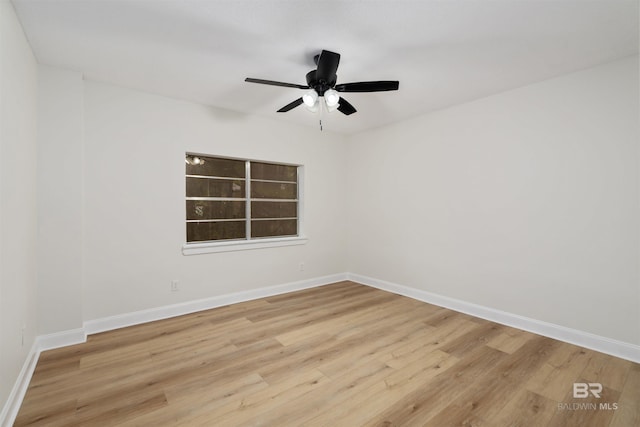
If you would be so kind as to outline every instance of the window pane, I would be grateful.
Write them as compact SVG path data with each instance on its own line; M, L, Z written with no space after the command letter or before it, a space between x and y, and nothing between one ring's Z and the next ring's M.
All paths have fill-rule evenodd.
M246 202L242 201L213 201L191 200L186 200L186 208L187 220L218 219L227 219L246 218Z
M187 223L187 242L233 239L246 238L246 229L244 221L230 221L228 222L205 222Z
M251 214L253 218L293 218L297 217L297 202L276 202L256 201L252 201L251 206Z
M186 166L186 175L200 175L224 177L245 178L245 162L240 160L223 159L203 156L196 156L204 160L204 164L191 165L187 163Z
M252 237L284 236L293 236L297 235L297 220L266 220L262 221L251 221L251 231Z
M282 165L256 162L251 162L251 178L254 179L297 182L297 166Z
M251 197L254 198L287 199L297 199L297 184L291 184L281 183L263 182L251 181Z
M230 197L245 198L245 185L244 181L234 180L221 180L205 178L198 178L186 177L186 193L187 197Z
M187 242L196 242L298 235L298 166L228 159L187 153L185 182L186 198L185 205L187 222L186 226ZM251 197L251 218L246 218L247 201ZM246 235L247 220L252 222L252 236ZM251 163L251 177L245 176L247 162ZM250 195L247 194L249 179L251 183Z

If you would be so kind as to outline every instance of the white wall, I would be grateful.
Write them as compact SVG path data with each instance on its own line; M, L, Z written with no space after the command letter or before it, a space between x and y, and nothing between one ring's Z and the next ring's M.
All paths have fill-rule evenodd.
M38 96L38 286L38 335L82 328L82 213L83 167L83 99L84 87L82 74L41 65L38 70L39 85Z
M348 193L357 196L349 199L349 271L481 305L640 345L639 219L639 155L638 57L634 57L531 85L353 137L349 143Z
M99 83L85 82L85 147L84 248L85 270L83 304L84 321L191 300L344 272L346 268L346 241L345 140L338 135L275 122ZM184 153L189 152L303 164L305 168L305 225L309 241L306 245L225 253L185 256L180 252L185 239L185 208ZM180 292L170 293L171 279L180 280ZM299 262L305 262L305 271L299 271Z
M5 402L33 343L36 329L36 226L37 222L36 181L37 153L36 149L37 91L37 65L12 6L8 1L0 1L0 402ZM21 336L24 327L24 344Z

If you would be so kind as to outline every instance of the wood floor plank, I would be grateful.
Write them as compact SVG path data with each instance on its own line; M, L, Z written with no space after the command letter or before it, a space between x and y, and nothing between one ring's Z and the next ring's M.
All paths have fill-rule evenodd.
M270 387L258 374L252 373L223 381L210 383L207 387L187 393L180 393L168 392L168 405L155 411L126 420L117 424L122 427L143 426L181 426L196 425L200 426L215 425L213 415L216 410L253 393Z
M590 382L598 382L614 390L621 391L627 377L628 372L631 368L632 363L628 361L610 356L602 353L592 352L594 355L580 375Z
M565 344L556 349L549 358L548 363L553 366L558 368L561 367L566 367L577 366L582 367L579 369L584 369L591 358L593 357L594 353L584 348L566 343Z
M569 390L572 390L573 384L580 376L590 362L592 358L597 357L597 353L592 351L568 344L564 344L555 349L545 364L538 369L529 379L524 386L528 390L541 395L557 402L561 402Z
M413 334L425 328L421 321L407 321L402 317L393 318L388 317L385 326L372 331L366 329L362 331L360 335L338 340L337 345L343 350L330 359L325 361L317 368L331 378L338 378L355 365L378 361L385 362L389 359L383 356L391 353L405 344Z
M524 331L507 328L501 333L487 342L487 345L493 348L497 349L506 353L511 354L517 350L529 340L535 336L535 335Z
M616 410L610 424L610 427L640 426L640 365L636 364L632 364L622 390L618 404L618 410Z
M499 375L502 381L507 381L511 383L515 383L523 387L529 379L540 369L558 347L562 345L560 342L543 336L537 336L529 341L512 354L505 358L502 362L492 369L495 375Z
M329 315L314 319L314 321L299 326L295 329L277 335L276 338L285 346L295 342L296 340L315 333L326 333L327 330L332 331L336 334L342 331L367 324L371 324L372 321L380 321L380 312L384 313L385 320L389 321L393 318L401 317L405 319L409 316L403 308L401 303L386 298L372 301L366 301L355 306L347 306L345 310L332 310Z
M522 427L546 427L557 410L557 403L540 395L525 389L520 389L499 411L495 416L492 421L497 426Z
M464 319L454 318L453 321L444 324L437 328L430 327L424 328L410 336L408 342L404 345L383 356L381 360L383 360L392 367L396 368L400 368L405 365L421 358L426 354L441 348L465 334L477 328L478 324L468 321Z
M269 387L232 402L209 414L209 418L219 425L238 425L250 422L258 418L260 414L275 410L284 405L288 405L291 400L303 396L319 387L323 387L330 379L316 369L287 377L281 381L269 385Z
M74 418L79 425L118 425L121 421L134 419L148 413L152 413L168 404L165 394L161 390L153 393L147 394L137 392L133 395L122 396L117 402L111 401L108 407L99 403L77 407Z
M428 427L455 427L459 426L472 427L489 427L493 425L480 418L475 414L468 410L468 405L452 404L448 406L435 417L430 419L424 423L418 418L413 418L408 425L412 425Z
M26 425L31 426L66 426L71 424L70 421L74 419L77 405L77 398L74 397L70 398L59 398L55 399L51 398L46 401L25 400L15 421L14 426Z
M537 371L550 355L557 342L544 337L538 337L533 338L511 355L507 355L475 380L473 384L453 399L448 407L444 408L430 423L442 423L444 418L454 413L458 414L455 422L470 422L469 419L478 424L494 422L503 406L509 402L522 386L528 377Z
M381 295L376 293L370 288L362 286L351 289L340 288L336 290L332 289L327 289L324 293L320 294L303 291L303 294L295 298L283 298L274 302L270 302L270 309L246 316L248 320L255 322L272 321L278 318L291 318L299 314L306 315L315 315L336 309L343 305L352 305L367 300L372 297L381 297ZM315 310L308 310L311 308L315 308Z
M342 296L350 296L361 295L369 293L375 293L375 289L362 285L347 281L343 281L334 283L330 285L318 287L287 293L265 298L265 300L274 305L290 307L294 304L305 303L312 303L318 301L334 301Z
M326 426L345 425L358 426L364 424L371 416L383 411L385 406L402 399L409 393L423 386L425 382L442 373L456 364L457 358L444 352L434 351L419 362L415 362L390 372L382 381L371 386L353 390L353 393L348 401L341 401L332 406L327 405L326 410L314 418L305 422L305 426Z
M459 357L467 354L475 348L479 346L484 346L491 340L500 334L504 328L500 325L493 323L485 323L487 324L480 325L442 347L442 350L451 354Z
M359 298L351 299L347 298L333 306L308 308L302 313L296 313L290 314L285 311L283 315L273 318L268 322L254 322L254 327L241 331L233 335L232 342L238 346L242 346L261 338L286 334L301 335L300 328L317 329L319 323L327 321L330 322L335 322L337 318L346 315L351 315L362 310L366 310L393 299L390 295L377 294L366 298Z
M565 397L567 391L577 379L581 371L578 365L577 369L573 369L569 366L556 368L546 362L529 380L525 386L526 389L550 399L559 402Z
M626 427L640 425L640 365L624 360L355 283L344 282L226 306L174 318L92 335L84 344L42 352L14 426L317 426L506 426L561 427L580 426ZM602 398L577 399L572 396L573 382L596 382L604 385ZM573 404L587 404L586 408L574 408Z
M342 376L333 380L321 388L291 400L285 405L260 414L257 423L253 420L239 425L243 426L260 425L278 426L293 425L303 425L310 420L324 414L332 407L350 399L371 386L382 381L393 370L385 364L380 362L372 362L361 365L357 365Z
M425 423L436 416L461 394L463 393L490 369L506 356L504 353L486 346L481 346L476 348L452 367L407 395L402 399L387 406L384 410L367 421L364 425L368 426L389 425L393 426L420 425Z

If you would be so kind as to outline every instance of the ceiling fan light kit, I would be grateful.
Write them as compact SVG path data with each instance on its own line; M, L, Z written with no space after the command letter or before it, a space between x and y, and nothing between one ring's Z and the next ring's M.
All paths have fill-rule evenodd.
M322 97L329 113L336 110L346 115L350 115L358 111L347 100L340 96L339 92L373 92L398 90L399 81L376 81L345 83L336 85L337 79L337 70L340 59L340 54L324 50L313 58L318 68L307 73L306 77L307 85L303 85L253 78L245 78L246 82L301 89L308 90L304 95L281 108L276 112L287 112L303 103L310 111L315 112L320 109L318 98Z
M319 102L316 101L314 104L310 105L305 105L307 110L313 113L315 113L319 111L320 106Z
M327 107L337 107L340 99L338 92L333 89L329 89L324 93L324 97Z
M318 95L316 91L312 89L311 89L302 96L302 99L304 103L307 107L313 107L316 103L318 99Z

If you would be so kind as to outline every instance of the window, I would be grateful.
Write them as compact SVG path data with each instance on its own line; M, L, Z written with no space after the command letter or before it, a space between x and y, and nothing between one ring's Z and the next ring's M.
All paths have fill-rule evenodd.
M301 166L205 156L187 153L186 160L186 240L188 245L195 243L250 242L268 239L298 237L300 232L299 170Z

